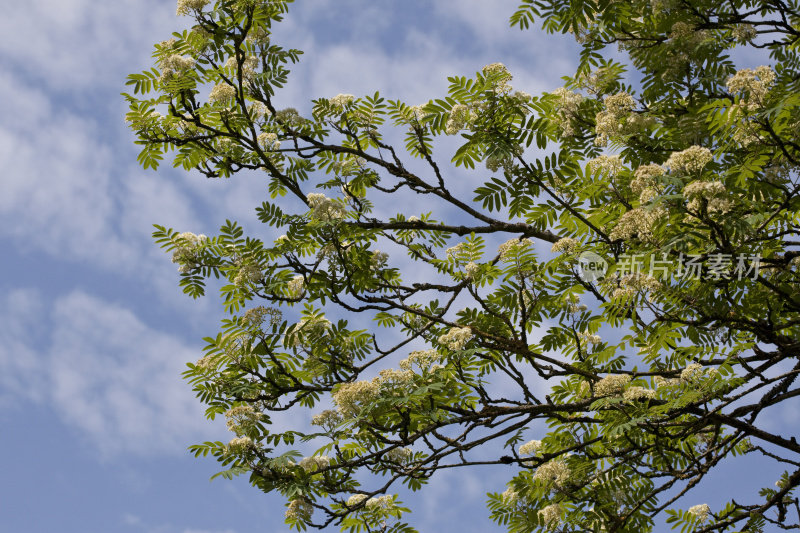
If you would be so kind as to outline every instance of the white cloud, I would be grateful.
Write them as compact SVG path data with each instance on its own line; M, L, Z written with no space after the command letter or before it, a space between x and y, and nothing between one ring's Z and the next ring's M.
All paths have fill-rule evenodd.
M148 326L123 307L80 292L75 292L45 304L41 295L29 290L17 290L7 295L0 308L0 321L10 325L0 338L0 367L3 371L1 385L12 393L25 390L29 398L48 404L67 424L77 429L99 450L107 456L120 453L182 453L188 445L212 432L213 428L204 418L202 407L180 375L187 361L197 359L200 349L187 346L177 337Z
M146 523L140 516L129 513L125 513L122 518L123 525L136 528L144 533L236 533L235 529L203 529L188 527L181 527L168 524L151 525Z
M12 403L21 399L41 401L45 397L46 385L40 359L30 344L31 340L43 334L46 328L44 318L46 309L37 292L30 290L18 290L13 292L0 302L0 365L0 405Z
M175 18L174 3L152 0L118 0L114 2L98 2L91 0L30 0L25 2L14 2L4 6L4 15L0 21L0 31L5 36L0 42L0 55L9 58L11 65L25 72L27 77L58 92L80 92L97 89L99 85L116 85L121 83L120 73L146 58L150 49L130 44L148 38L151 44L168 36L180 22Z

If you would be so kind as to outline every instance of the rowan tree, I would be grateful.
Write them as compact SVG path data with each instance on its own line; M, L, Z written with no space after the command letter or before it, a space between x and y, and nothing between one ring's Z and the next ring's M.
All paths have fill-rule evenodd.
M497 62L468 77L451 77L449 91L420 105L369 95L320 95L309 114L277 107L281 89L301 54L269 39L291 0L178 0L178 14L192 18L194 26L155 46L155 68L130 77L128 120L142 146L141 165L155 169L166 152L174 152L174 165L220 179L242 172L263 174L269 194L256 209L265 231L249 237L232 221L211 237L157 227L155 237L179 266L183 291L198 298L208 278L222 278L221 296L229 316L185 374L212 417L225 415L234 439L191 446L196 455L214 455L226 468L221 475L247 474L255 487L287 497L286 522L298 529L332 526L351 531L413 531L397 494L402 486L418 491L441 469L507 464L509 483L488 495L490 517L508 531L649 531L666 521L684 531L757 531L800 528L800 508L794 494L800 479L800 448L789 428L779 434L763 422L771 413L797 405L800 343L800 195L800 91L800 4L795 0L631 0L522 0L510 26L573 34L581 48L577 71L552 92L533 96L515 88L508 68ZM752 486L749 499L711 508L702 498L710 471L753 458L786 471L773 487ZM734 60L749 48L761 52L765 65L746 69ZM467 171L482 183L468 194L455 183L454 173ZM272 425L272 415L287 410L297 427ZM436 209L416 213L419 198ZM397 213L378 212L389 198ZM454 153L441 140L458 140Z

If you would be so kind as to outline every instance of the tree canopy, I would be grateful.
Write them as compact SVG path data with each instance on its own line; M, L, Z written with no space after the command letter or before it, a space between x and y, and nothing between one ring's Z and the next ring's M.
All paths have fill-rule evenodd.
M296 528L335 526L347 531L414 531L398 492L402 486L418 491L442 469L508 464L509 483L488 495L488 513L507 531L649 532L665 521L682 531L758 531L800 528L796 488L800 481L800 448L790 427L777 432L764 420L797 403L800 362L800 144L800 4L796 1L631 0L524 0L510 18L511 27L573 34L581 47L577 71L550 94L530 95L514 87L512 73L500 62L471 75L451 78L448 92L419 105L373 95L319 97L308 115L274 106L301 52L271 41L271 30L287 13L291 0L179 0L177 13L194 19L194 26L155 46L154 68L131 76L128 120L141 146L140 164L153 169L171 152L175 166L223 179L244 171L263 174L269 194L256 209L265 233L248 237L233 220L212 237L158 227L154 237L178 263L183 291L198 298L209 278L223 278L221 296L229 316L185 374L212 418L225 415L233 440L192 445L195 455L213 455L225 467L221 476L248 475L254 487L286 496L286 522ZM702 499L709 472L753 457L784 473L772 487L753 486L747 500L711 507ZM471 172L481 183L469 195L454 185L454 170ZM759 50L766 65L737 66L738 52ZM279 427L270 418L283 410L296 413L297 427ZM397 213L380 212L374 206L389 197ZM419 199L434 209L415 213Z

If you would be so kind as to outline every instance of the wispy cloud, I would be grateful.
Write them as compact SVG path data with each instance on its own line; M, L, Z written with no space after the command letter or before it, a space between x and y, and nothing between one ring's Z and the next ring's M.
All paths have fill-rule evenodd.
M30 290L16 290L1 302L0 320L10 327L4 327L0 336L0 367L3 371L0 383L6 391L5 402L10 401L9 395L25 394L29 399L47 404L70 426L76 429L96 448L107 456L120 453L150 454L155 453L182 453L193 440L210 436L215 430L204 418L201 406L180 376L186 362L198 358L199 348L187 346L180 338L147 325L122 306L77 291L48 303L42 295Z
M236 533L235 529L209 529L177 526L169 524L161 524L155 525L149 524L138 515L128 513L123 516L122 521L124 525L129 527L134 528L142 533Z

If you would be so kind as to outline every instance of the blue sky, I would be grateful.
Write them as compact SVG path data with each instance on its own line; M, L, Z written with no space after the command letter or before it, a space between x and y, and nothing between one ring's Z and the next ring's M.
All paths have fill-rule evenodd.
M254 176L214 181L164 166L156 173L138 168L132 135L124 124L125 103L120 96L126 74L151 67L151 46L188 22L176 17L174 0L35 0L8 4L0 21L0 162L0 250L0 418L3 440L0 457L0 531L27 533L207 533L284 532L282 499L260 494L243 481L207 481L217 464L189 457L185 447L198 441L230 438L221 426L204 420L202 407L179 377L185 362L198 359L203 336L215 333L222 309L213 291L205 300L191 300L179 291L175 266L151 241L152 223L211 235L227 217L238 219L249 231L258 231L254 208L266 185ZM273 40L306 51L278 105L308 109L310 99L340 93L371 94L376 90L414 105L445 94L449 75L470 75L487 63L503 61L515 75L515 87L533 94L560 86L559 76L571 73L571 40L508 29L507 20L517 1L454 0L387 2L316 0L298 2ZM502 491L509 472L449 474L435 481L417 502L413 522L423 530L483 531L489 526L484 505L486 491Z

